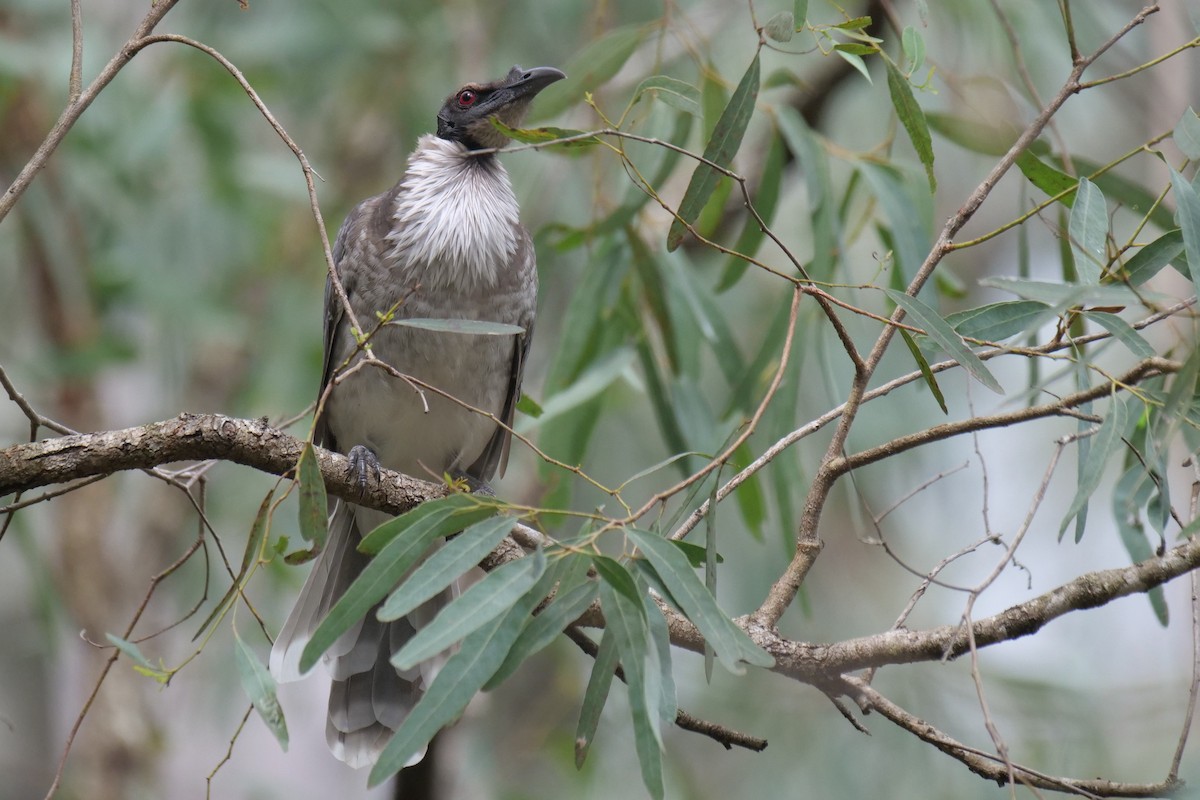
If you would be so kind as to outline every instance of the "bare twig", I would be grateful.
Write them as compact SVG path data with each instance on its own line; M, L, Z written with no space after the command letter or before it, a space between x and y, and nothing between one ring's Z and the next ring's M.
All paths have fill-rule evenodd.
M156 0L131 37L112 58L93 82L65 107L51 130L25 166L0 198L0 222L4 219L79 118L101 92L141 48L140 43L180 0Z

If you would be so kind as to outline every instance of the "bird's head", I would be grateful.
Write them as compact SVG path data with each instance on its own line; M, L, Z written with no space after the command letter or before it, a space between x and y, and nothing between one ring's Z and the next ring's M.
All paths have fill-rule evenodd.
M540 91L554 82L566 77L562 71L551 67L540 67L527 70L515 65L505 77L487 84L469 83L447 98L438 114L437 135L441 138L460 142L470 149L502 147L509 142L508 138L492 125L490 118L495 117L510 128L519 126L532 100Z

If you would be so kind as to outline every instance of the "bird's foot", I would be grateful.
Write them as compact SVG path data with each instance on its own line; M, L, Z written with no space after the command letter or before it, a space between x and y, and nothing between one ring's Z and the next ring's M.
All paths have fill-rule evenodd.
M495 491L488 482L472 476L460 470L452 470L449 475L455 483L461 482L465 483L470 493L488 497L496 497Z
M357 445L352 447L347 455L350 463L350 471L355 474L360 492L365 493L369 474L379 481L381 467L377 455L365 445Z

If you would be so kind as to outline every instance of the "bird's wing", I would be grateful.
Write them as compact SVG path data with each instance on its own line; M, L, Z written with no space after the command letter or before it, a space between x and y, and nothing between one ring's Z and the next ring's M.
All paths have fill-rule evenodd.
M352 295L355 276L360 271L343 269L343 261L348 258L356 260L378 258L376 248L384 239L373 235L373 228L378 225L376 212L391 192L365 199L349 213L340 227L332 247L333 262L347 296ZM334 363L335 343L343 333L343 326L347 324L344 305L334 289L332 278L327 277L324 294L324 319L322 376L318 398L325 394L326 388L340 364ZM339 450L328 426L327 416L322 408L315 425L314 443L331 450Z
M467 471L470 476L483 481L488 481L498 472L502 477L507 465L511 442L511 430L514 421L516 405L520 397L524 368L531 342L536 309L536 296L537 274L534 248L528 232L522 225L519 230L517 250L514 254L509 274L515 275L532 289L524 293L526 303L522 310L517 323L524 331L514 337L508 389L500 418L506 427L498 426L481 455Z

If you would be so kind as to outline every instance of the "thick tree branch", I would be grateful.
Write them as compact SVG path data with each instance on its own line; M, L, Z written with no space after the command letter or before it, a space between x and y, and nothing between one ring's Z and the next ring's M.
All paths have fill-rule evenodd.
M176 418L135 428L69 436L16 445L0 451L0 496L73 480L133 469L143 469L173 462L189 460L222 459L249 466L271 474L284 475L294 469L305 442L270 426L265 420L236 419L220 415L182 414ZM395 514L403 513L423 501L446 495L445 487L382 469L379 481L368 486L365 494L360 490L345 456L317 448L318 461L327 490L333 495Z

